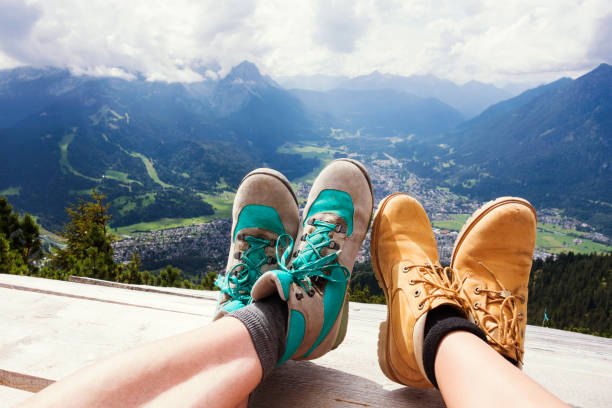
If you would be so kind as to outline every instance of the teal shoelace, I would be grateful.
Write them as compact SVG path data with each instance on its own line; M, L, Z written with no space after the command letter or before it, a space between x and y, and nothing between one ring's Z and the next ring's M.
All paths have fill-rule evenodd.
M271 241L251 236L246 236L245 241L251 246L247 250L243 252L240 259L244 262L236 264L226 275L219 275L215 283L221 290L221 292L226 294L233 299L241 302L246 305L250 304L252 300L250 293L252 287L256 280L262 275L261 271L261 267L268 262L269 258L265 253L265 248L271 245ZM243 268L240 270L236 269Z
M287 266L287 261L292 255L294 244L293 239L288 234L284 234L279 237L276 247L276 255L280 269L291 276L294 282L304 289L311 297L314 293L311 279L314 277L319 277L332 282L342 282L348 280L350 273L346 267L336 262L335 262L341 250L327 255L322 255L321 250L326 247L330 247L332 243L331 239L328 235L333 231L337 231L337 225L327 222L315 220L312 224L316 227L313 232L305 236L306 247L298 253L296 258L292 261L290 266ZM279 256L279 246L284 246L286 243L286 248L280 258Z

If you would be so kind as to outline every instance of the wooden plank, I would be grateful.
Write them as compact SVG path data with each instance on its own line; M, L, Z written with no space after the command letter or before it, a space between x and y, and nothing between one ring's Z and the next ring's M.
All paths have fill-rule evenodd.
M51 380L62 378L77 369L98 359L141 344L206 325L212 318L216 301L216 292L203 292L206 298L190 297L113 287L0 274L0 369L17 374ZM350 303L349 325L346 340L339 348L312 362L289 362L275 370L253 395L250 406L259 407L291 406L300 407L358 407L362 406L433 407L444 406L439 393L432 390L420 390L403 387L386 379L378 367L376 350L379 323L386 318L385 306ZM527 334L525 371L551 391L574 406L612 407L612 394L608 386L612 383L612 340L579 334L528 326ZM14 395L8 399L7 387L0 387L0 401L16 401ZM29 394L17 392L24 398Z
M0 385L30 392L37 392L45 388L54 382L54 381L47 379L15 372L0 369Z
M217 300L215 296L208 295L201 291L178 288L172 288L158 287L143 285L138 285L113 282L78 276L70 276L69 281L73 282L117 288L163 294L188 297L199 299Z

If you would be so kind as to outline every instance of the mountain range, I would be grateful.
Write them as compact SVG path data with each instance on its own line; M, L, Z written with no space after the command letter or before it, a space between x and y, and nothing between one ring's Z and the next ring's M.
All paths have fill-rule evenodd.
M186 84L151 82L136 74L133 80L76 76L64 69L23 67L0 72L0 195L8 195L17 208L37 214L45 225L58 227L64 219L63 207L93 187L108 195L115 226L170 217L194 217L213 213L209 197L226 190L234 190L245 173L258 166L273 166L294 180L319 166L319 159L284 152L282 145L303 142L323 146L327 143L343 144L347 148L362 149L361 153L388 152L406 161L408 169L462 194L481 199L508 194L524 195L536 204L561 208L612 232L611 208L610 141L612 134L612 67L604 64L577 80L564 78L495 104L509 95L495 87L474 82L460 86L431 77L402 77L376 73L339 82L335 89L324 91L284 89L273 79L260 73L255 64L243 62L222 79ZM339 140L329 136L336 128L352 133L352 138ZM464 120L483 108L490 101L494 104L475 117Z
M378 91L387 90L408 93L421 98L434 98L454 108L467 118L474 117L493 104L514 96L510 92L492 85L473 80L461 85L445 79L441 79L433 75L419 75L405 76L383 73L375 71L371 73L351 78L340 76L323 75L282 77L278 79L281 85L289 89L300 89L323 92L338 90Z
M212 207L202 200L202 195L226 188L236 188L244 174L256 166L271 165L294 175L309 171L317 161L275 152L278 146L299 137L314 138L312 127L300 101L260 73L253 64L245 62L236 67L223 80L192 84L149 82L141 78L130 81L114 78L98 78L71 75L67 70L23 68L0 72L0 193L12 194L11 200L17 207L41 216L48 225L59 226L63 218L64 207L81 193L95 187L106 193L111 202L116 224L131 223L170 216L199 216L213 213Z
M609 234L612 229L612 65L602 64L594 70L574 80L567 78L527 91L516 97L491 106L480 115L437 137L426 140L418 149L433 162L448 164L444 166L435 165L435 172L430 168L427 174L436 174L439 180L445 179L459 193L486 200L498 195L522 195L539 206L567 209L567 213L593 224L603 226ZM407 154L413 155L415 147L407 143L397 146Z

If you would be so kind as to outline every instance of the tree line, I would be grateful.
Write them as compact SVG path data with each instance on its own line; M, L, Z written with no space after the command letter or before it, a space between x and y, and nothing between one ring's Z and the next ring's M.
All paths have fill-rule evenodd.
M40 238L40 228L31 216L26 214L21 217L13 209L5 197L0 197L0 273L5 273L66 280L71 276L80 276L131 284L200 289L213 289L217 273L211 272L197 280L184 279L181 270L169 265L156 274L142 269L142 263L137 253L133 253L131 260L126 264L120 264L114 261L112 242L117 238L108 231L108 223L111 217L108 212L110 204L103 203L105 196L93 190L90 201L80 200L66 209L69 219L60 235L64 241L63 245L53 247L46 253L42 249Z
M542 260L540 259L533 261L529 284L528 324L573 331L605 337L612 337L612 254L575 254L571 252ZM365 263L355 265L350 286L351 291L350 300L365 303L385 304L385 299L376 281L371 265Z

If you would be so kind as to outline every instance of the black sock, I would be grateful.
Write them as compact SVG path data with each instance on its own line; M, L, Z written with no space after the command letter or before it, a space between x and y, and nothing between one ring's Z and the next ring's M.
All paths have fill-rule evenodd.
M443 305L428 312L427 318L425 325L423 352L423 363L426 375L431 383L438 389L437 382L435 376L435 360L439 344L446 335L453 331L461 330L472 333L486 342L486 336L480 328L466 319L463 313L454 307L447 305Z
M262 367L262 380L267 376L278 363L284 352L285 346L288 315L288 310L286 302L282 301L279 296L276 294L264 299L254 302L247 306L231 313L228 315L240 320L246 327L250 334Z

